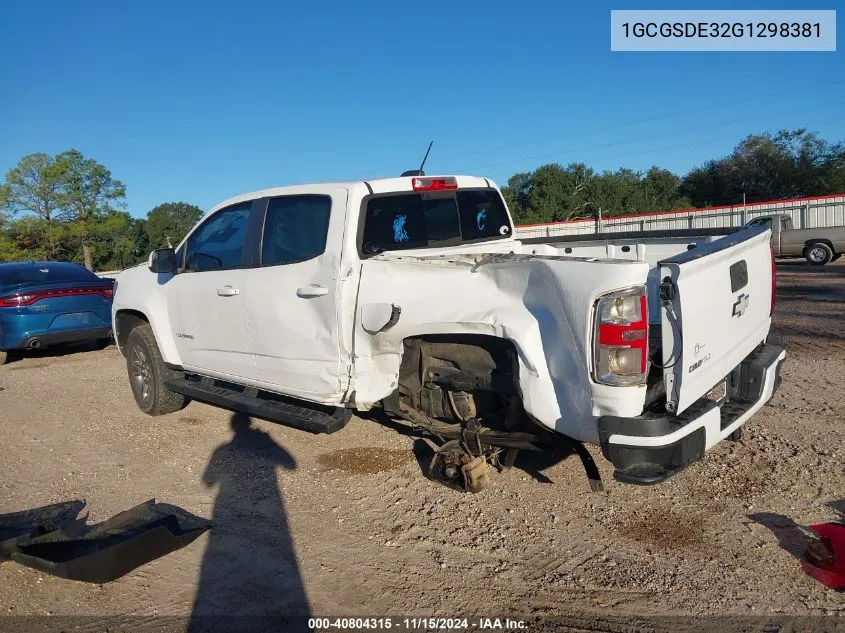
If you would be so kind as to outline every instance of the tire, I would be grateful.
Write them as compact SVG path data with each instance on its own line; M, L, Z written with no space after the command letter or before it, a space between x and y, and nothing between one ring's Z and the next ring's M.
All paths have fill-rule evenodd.
M831 261L831 262L835 262L840 259L843 255L843 253L839 253L835 255L834 256Z
M827 244L820 242L809 245L805 250L805 257L811 265L825 265L833 259L833 251Z
M150 325L146 324L135 327L128 336L126 347L127 370L131 389L138 407L145 413L152 416L166 415L183 409L189 402L189 398L168 389L165 385L167 379L183 377L181 373L166 368Z
M4 365L7 361L8 359L8 355L7 351L1 350L0 351L0 365Z

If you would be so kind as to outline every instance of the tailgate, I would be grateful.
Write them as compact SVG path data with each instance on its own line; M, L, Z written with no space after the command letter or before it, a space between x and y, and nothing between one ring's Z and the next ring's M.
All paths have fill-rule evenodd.
M661 282L661 325L664 373L668 410L679 414L723 381L729 373L765 339L770 328L773 285L773 262L770 244L770 231L765 227L751 227L658 263Z

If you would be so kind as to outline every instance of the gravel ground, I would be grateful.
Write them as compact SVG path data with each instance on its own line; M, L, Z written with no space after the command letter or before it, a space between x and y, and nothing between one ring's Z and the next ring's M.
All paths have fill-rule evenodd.
M0 514L75 498L86 499L92 523L154 497L214 520L214 529L183 549L148 564L111 584L93 585L62 580L10 563L0 564L0 611L6 615L54 615L133 616L305 613L318 616L359 615L473 616L486 614L535 619L559 614L593 623L590 630L648 615L845 615L845 594L828 590L802 572L795 557L806 541L800 526L845 517L845 262L818 269L799 264L780 264L776 330L785 336L788 352L781 391L746 425L743 440L719 445L702 460L663 485L643 488L614 483L609 465L594 449L608 492L592 494L577 457L520 455L516 469L492 476L494 485L479 495L460 494L422 478L419 463L431 449L424 442L368 420L354 419L341 433L317 437L257 419L250 424L225 411L194 402L177 414L152 419L136 410L118 350L43 352L0 368L0 405L4 450L0 456Z

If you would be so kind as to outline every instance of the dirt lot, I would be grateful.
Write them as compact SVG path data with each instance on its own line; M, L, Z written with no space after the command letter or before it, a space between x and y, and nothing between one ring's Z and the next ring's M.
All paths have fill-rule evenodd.
M458 493L423 479L418 461L428 449L424 443L367 420L354 419L340 434L315 436L262 421L231 425L231 413L195 402L179 413L153 420L138 412L128 388L123 359L114 347L101 351L41 353L0 368L3 450L0 456L0 513L76 498L87 499L91 521L98 521L153 497L214 520L214 529L187 547L143 567L113 583L100 586L60 580L11 563L0 564L0 607L4 614L124 616L142 616L148 623L163 615L310 613L316 615L517 616L530 619L558 614L593 622L588 628L650 614L845 615L845 594L832 592L802 573L793 554L804 546L799 526L843 517L845 505L845 262L817 270L798 264L780 265L776 330L785 335L788 352L781 391L746 427L743 441L719 445L700 462L663 485L641 488L614 483L609 466L595 449L608 494L591 493L577 458L521 459L514 470L494 476L493 486L478 496Z

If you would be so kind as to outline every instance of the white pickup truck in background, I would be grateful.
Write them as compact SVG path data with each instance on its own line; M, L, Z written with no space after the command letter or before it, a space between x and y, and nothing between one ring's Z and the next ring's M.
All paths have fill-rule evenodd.
M484 177L426 176L421 173L398 178L282 187L239 196L214 207L177 248L153 251L148 262L118 275L113 305L113 328L138 406L150 415L170 414L196 399L319 433L342 429L353 411L380 411L442 441L431 465L431 477L476 492L489 482L487 465L511 466L517 450L541 450L556 442L568 443L581 456L595 489L600 486L597 468L582 443L598 444L621 482L648 484L660 482L703 456L715 444L733 434L774 395L785 350L768 336L774 304L774 265L766 227L752 227L724 236L598 239L561 241L515 240L510 216L497 185Z

